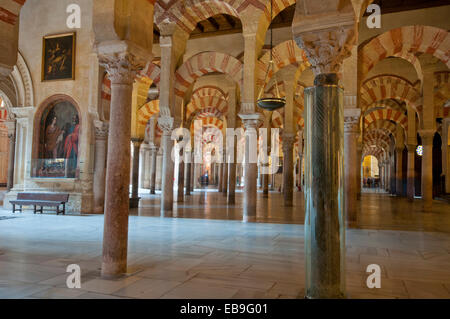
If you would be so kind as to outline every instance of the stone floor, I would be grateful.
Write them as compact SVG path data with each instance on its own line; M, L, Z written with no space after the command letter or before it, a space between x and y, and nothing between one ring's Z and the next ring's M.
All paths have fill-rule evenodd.
M0 211L0 298L294 298L303 297L305 275L303 229L303 202L301 194L297 193L293 208L284 208L281 194L272 192L269 199L258 198L258 214L254 217L242 216L242 193L237 194L236 208L227 208L224 197L216 192L203 190L189 197L183 205L176 205L172 216L160 217L158 197L143 194L142 207L131 212L129 227L129 274L120 280L104 280L100 278L103 223L103 215L76 215L56 216L52 214L34 215L28 211L18 216L4 210ZM414 203L382 193L363 193L358 228L347 230L347 261L346 276L348 298L450 298L450 205L435 201L433 212L426 214L420 211L420 200ZM66 289L66 266L76 263L80 265L82 272L82 289ZM379 264L382 270L381 289L368 289L365 283L368 275L365 271L368 264Z

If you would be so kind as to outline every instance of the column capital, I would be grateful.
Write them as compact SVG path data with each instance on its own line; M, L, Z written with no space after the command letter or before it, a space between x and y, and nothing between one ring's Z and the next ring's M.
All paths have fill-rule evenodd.
M284 133L282 136L282 144L283 152L287 152L292 151L295 141L296 136L294 134L290 133Z
M165 115L161 115L158 119L158 123L159 127L163 130L163 134L166 135L171 135L172 130L174 126L174 118L170 116Z
M247 113L241 113L237 115L241 118L245 128L248 129L252 128L257 129L263 120L263 115L259 113L245 114Z
M97 45L97 52L99 60L99 64L105 68L108 74L112 84L132 84L134 81L138 72L145 68L146 64L152 59L152 54L146 50L131 42L127 41L105 41Z
M432 145L435 132L435 130L429 129L426 129L422 130L418 130L418 132L422 139L422 144L425 145Z
M96 140L104 140L108 137L109 131L109 123L97 120L94 120L94 122L95 136Z
M311 31L302 33L300 36L296 36L295 40L298 46L305 51L309 61L311 64L315 75L331 73L338 73L340 69L344 59L351 55L351 49L355 41L355 33L353 25L342 25L313 32Z
M143 139L141 138L131 138L131 142L132 142L134 147L136 147L140 148L143 142Z
M7 128L8 136L9 138L13 138L15 136L16 126L16 121L14 120L8 120L3 122Z
M354 108L350 109L344 109L344 132L347 133L352 133L359 134L360 132L360 123L361 109L357 108Z
M414 144L407 144L406 146L409 153L412 152L413 154L416 150L417 146Z

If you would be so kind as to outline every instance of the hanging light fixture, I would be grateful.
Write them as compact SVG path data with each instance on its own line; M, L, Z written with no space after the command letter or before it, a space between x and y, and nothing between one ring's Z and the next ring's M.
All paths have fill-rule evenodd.
M270 59L266 73L264 83L258 96L257 105L261 108L269 111L273 111L280 108L284 107L286 103L286 99L280 97L279 89L278 84L274 70L273 53L273 28L271 25L270 30ZM274 75L275 79L276 97L263 97L264 93L264 87L266 82L269 75L270 69ZM273 18L273 0L271 0L271 22Z

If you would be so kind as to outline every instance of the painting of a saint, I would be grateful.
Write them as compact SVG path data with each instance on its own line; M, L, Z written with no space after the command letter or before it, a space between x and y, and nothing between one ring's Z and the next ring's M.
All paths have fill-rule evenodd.
M75 177L77 167L79 147L79 139L80 131L79 116L75 107L69 102L62 101L56 104L45 111L42 116L41 125L40 152L39 157L42 163L52 163L56 160L64 162L65 169L62 173L67 177ZM49 167L44 170L50 176Z
M74 79L75 53L75 33L44 37L43 44L43 54L42 77L42 81L60 80L67 79Z
M52 159L58 158L58 152L61 148L61 144L63 140L64 131L60 129L57 125L57 117L52 115L51 124L47 126L45 134L45 146L46 158L54 158Z

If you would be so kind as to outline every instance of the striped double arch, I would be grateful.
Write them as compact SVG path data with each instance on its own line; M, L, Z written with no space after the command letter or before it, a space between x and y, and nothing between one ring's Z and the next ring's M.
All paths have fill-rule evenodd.
M422 100L420 92L408 81L402 77L391 75L379 75L365 81L362 86L360 92L360 96L361 108L363 112L367 111L369 107L378 102L390 99L394 99L404 101L414 109L419 115L422 110L422 106L421 104Z
M364 116L364 123L365 127L371 126L370 125L374 122L380 120L385 120L392 121L402 126L406 133L407 131L408 123L407 118L404 114L403 112L395 110L389 109L378 109L371 112Z
M185 97L186 93L193 83L200 77L207 74L216 72L229 75L242 89L243 75L243 64L238 60L230 55L218 52L202 52L193 56L184 63L177 71L175 75L175 94L180 97Z
M425 53L433 55L439 59L450 68L450 37L448 31L435 27L418 25L397 28L386 32L376 37L362 47L359 52L362 74L363 79L375 65L382 60L388 57L394 56L401 57L407 60L411 63L416 66L417 64L415 53Z
M367 126L366 131L369 132L375 130L379 130L384 132L388 134L393 134L391 135L395 138L397 124L394 123L388 120L377 120L373 122L372 122Z
M434 96L435 112L435 116L438 118L446 118L450 117L450 106L445 106L450 99L450 71L444 71L442 72L435 72L435 92Z
M193 113L200 112L200 113L204 110L208 109L209 110L214 109L218 113L222 115L226 115L228 110L228 101L216 96L204 96L202 97L195 98L187 105L186 114L186 118L189 119Z
M273 55L274 68L273 72L270 70L266 80L266 73L268 69L270 58L270 51L264 54L260 59L257 64L257 78L256 82L258 87L265 87L270 81L274 74L281 70L283 68L289 65L295 65L298 67L297 74L298 77L303 71L311 66L308 60L304 51L298 47L294 40L288 40L276 46L272 49Z

